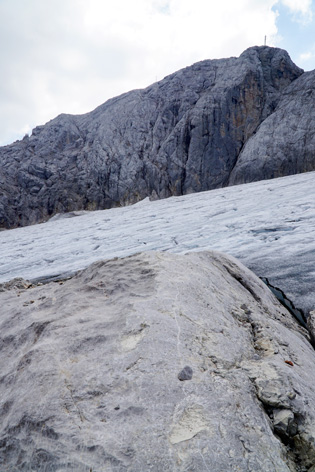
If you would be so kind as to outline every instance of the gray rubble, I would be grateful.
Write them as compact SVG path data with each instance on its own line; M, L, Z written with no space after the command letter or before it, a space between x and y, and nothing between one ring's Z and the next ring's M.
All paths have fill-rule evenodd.
M166 471L315 472L315 454L314 351L307 333L278 302L262 281L233 258L214 252L191 253L186 255L147 252L125 258L97 262L71 279L36 287L18 282L4 287L1 293L0 344L0 468L2 472L23 471L131 472Z

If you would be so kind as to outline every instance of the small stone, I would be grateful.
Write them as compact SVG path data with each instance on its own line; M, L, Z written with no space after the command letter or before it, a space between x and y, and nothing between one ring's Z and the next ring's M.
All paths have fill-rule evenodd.
M191 367L187 366L186 366L179 372L178 377L178 378L180 381L191 380L193 375L193 371Z
M287 394L288 398L292 400L296 398L296 394L293 392L288 392Z
M290 408L290 402L285 391L283 391L279 383L267 380L257 380L255 382L257 386L257 393L258 397L262 402L264 404L272 407L283 408Z
M294 419L294 415L292 411L287 409L281 409L277 410L274 410L274 427L276 432L287 435L289 432L289 426L290 426Z

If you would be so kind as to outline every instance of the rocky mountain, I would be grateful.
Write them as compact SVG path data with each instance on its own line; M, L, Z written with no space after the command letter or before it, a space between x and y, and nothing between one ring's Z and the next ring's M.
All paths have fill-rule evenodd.
M135 90L110 100L90 113L81 116L61 115L45 125L34 129L31 136L0 149L0 228L10 228L43 221L56 213L85 209L103 209L136 202L147 196L159 198L196 192L239 183L308 171L315 168L313 99L315 80L315 73L305 73L295 65L284 50L264 46L249 48L238 58L203 61L173 74L143 90Z
M314 350L308 334L278 302L269 289L252 273L233 258L217 252L204 252L182 255L149 252L95 263L69 280L37 286L18 279L6 284L0 293L1 313L0 400L0 469L4 472L20 471L133 472L209 471L274 472L315 472Z

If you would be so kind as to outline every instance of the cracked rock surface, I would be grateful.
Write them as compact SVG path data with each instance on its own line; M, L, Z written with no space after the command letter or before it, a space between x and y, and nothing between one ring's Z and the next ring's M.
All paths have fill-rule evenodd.
M265 284L235 259L218 252L204 252L182 255L148 252L124 258L97 262L68 280L37 286L18 280L4 285L1 292L0 345L0 467L1 471L129 471L176 471L313 472L315 460L314 351L307 333L278 302Z
M314 74L308 75L310 94L304 97L304 85L292 89L292 95L286 95L286 102L304 118L300 127L295 114L291 116L282 105L281 115L274 113L281 98L292 82L297 82L303 71L292 62L286 51L268 47L251 47L238 58L202 61L175 73L143 90L135 90L108 101L90 113L81 116L61 115L43 126L36 127L30 136L0 149L0 227L9 228L41 222L57 213L102 209L134 203L146 197L161 198L218 188L233 183L247 182L307 171L315 168L314 152L312 95ZM283 124L283 113L295 129L295 135L285 121L283 127L295 141L286 138L280 125L278 133L270 135L269 139L277 150L278 141L287 143L267 162L265 158L266 148L261 145L261 162L251 167L242 163L241 172L237 172L239 155L246 160L245 148L250 139L262 123L271 115ZM275 126L273 121L267 131L272 132ZM297 148L295 143L298 138L300 143Z

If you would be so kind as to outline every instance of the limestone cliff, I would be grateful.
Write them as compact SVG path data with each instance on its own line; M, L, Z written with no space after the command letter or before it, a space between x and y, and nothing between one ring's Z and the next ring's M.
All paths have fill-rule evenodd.
M254 47L247 50L238 58L204 61L177 72L143 90L136 90L110 100L92 112L81 116L61 115L44 126L35 128L31 136L0 149L0 227L7 228L40 222L57 213L83 209L102 209L135 202L147 196L158 198L201 191L259 178L264 179L272 174L264 164L257 173L251 166L237 173L239 156L246 156L246 147L255 133L259 136L260 125L275 115L279 101L283 110L287 102L299 95L298 81L303 71L294 65L285 50L267 47ZM275 174L285 174L315 168L307 147L297 166L291 164L290 140L284 149L286 157ZM309 130L303 127L297 131L302 141ZM283 138L272 135L273 146ZM296 107L303 106L303 99Z
M305 73L284 90L280 100L274 112L262 122L257 131L248 141L239 156L236 165L229 178L229 185L254 181L310 171L315 169L315 116L314 109L315 87L315 71Z

